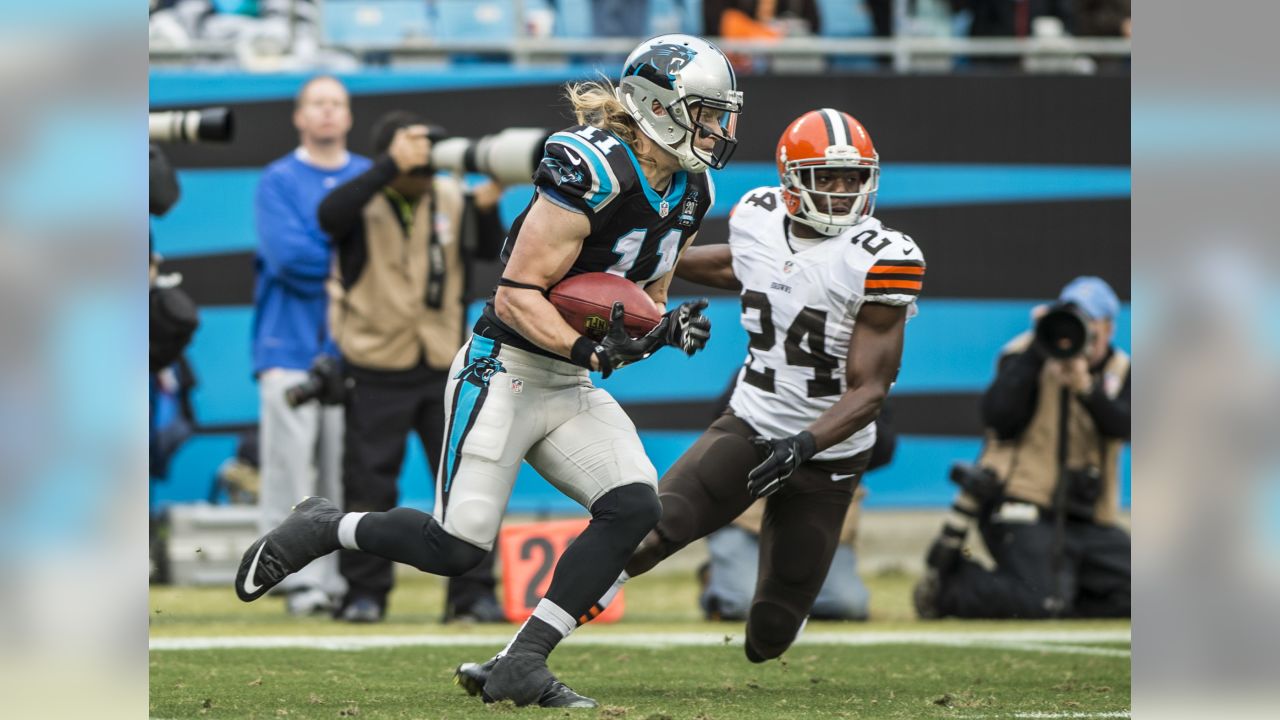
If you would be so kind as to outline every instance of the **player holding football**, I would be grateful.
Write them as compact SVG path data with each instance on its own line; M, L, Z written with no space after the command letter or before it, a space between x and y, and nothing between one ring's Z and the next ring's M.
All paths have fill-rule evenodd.
M819 591L837 547L844 517L875 440L874 421L898 372L906 323L921 289L925 266L920 248L907 236L886 227L871 215L879 182L879 158L865 129L849 114L826 108L802 115L785 130L776 152L782 185L751 190L732 211L729 244L690 248L678 264L681 278L741 291L742 321L749 334L749 353L731 398L730 407L668 471L660 483L661 521L644 540L613 587L589 614L595 618L625 583L683 547L732 522L757 498L768 497L760 538L760 577L747 622L745 653L753 663L779 657L793 643ZM495 662L460 667L464 686L474 690Z
M503 253L505 274L451 370L445 457L439 475L435 516L409 508L373 513L343 513L325 499L307 498L286 521L247 549L235 583L241 600L253 601L290 573L339 548L364 551L441 575L456 576L476 565L492 547L522 459L593 515L588 527L560 558L547 593L481 686L485 699L554 707L593 707L597 704L559 683L546 666L546 657L611 586L638 544L660 519L655 473L630 419L607 392L592 385L588 372L609 373L671 344L691 355L706 345L711 324L700 312L706 300L672 309L645 337L634 339L625 334L622 304L614 304L610 331L597 343L573 330L547 298L548 289L569 275L605 271L636 282L663 310L676 259L693 238L714 198L707 169L724 167L733 152L742 96L727 58L709 42L686 35L666 35L647 40L629 55L616 91L606 82L570 86L568 95L581 124L552 135L533 177L537 193L511 228Z

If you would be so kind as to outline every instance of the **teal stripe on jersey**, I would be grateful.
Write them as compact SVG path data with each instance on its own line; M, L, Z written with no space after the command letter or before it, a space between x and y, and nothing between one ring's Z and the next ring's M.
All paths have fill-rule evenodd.
M566 132L561 132L553 135L550 140L574 147L591 162L593 175L598 184L598 191L592 194L591 198L586 198L589 205L594 209L606 202L615 192L614 182L610 178L607 162L600 150L581 138Z
M450 424L443 492L449 492L456 469L457 457L468 430L472 424L472 417L478 411L484 392L487 388L473 384L465 379L460 379L456 399L453 405ZM493 356L495 348L494 340L474 335L467 351L467 365L479 358Z
M688 172L683 170L678 171L673 175L672 180L665 195L660 195L650 186L636 157L629 145L622 143L633 166L635 174L642 189L654 212L661 215L660 207L664 197L669 200L669 207L678 203L685 193L688 176Z

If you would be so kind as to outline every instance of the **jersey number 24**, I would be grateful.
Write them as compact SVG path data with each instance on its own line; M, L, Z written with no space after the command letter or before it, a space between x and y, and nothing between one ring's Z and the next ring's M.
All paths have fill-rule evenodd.
M841 382L833 375L839 364L839 359L825 350L826 312L806 306L798 314L786 332L784 347L786 362L792 366L813 368L814 377L807 382L807 397L819 397L841 394ZM750 349L763 352L773 349L777 340L770 301L765 293L746 289L741 296L742 310L752 309L759 312L761 332L748 332ZM775 370L766 366L752 353L745 369L744 381L762 391L775 392Z

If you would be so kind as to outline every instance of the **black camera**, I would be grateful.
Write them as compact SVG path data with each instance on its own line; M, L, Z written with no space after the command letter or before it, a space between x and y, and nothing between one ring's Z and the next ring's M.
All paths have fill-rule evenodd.
M234 128L232 111L226 107L213 107L203 109L184 111L161 111L149 113L149 139L153 142L178 142L185 143L208 142L227 142L231 140Z
M1092 342L1092 334L1089 317L1082 312L1074 303L1059 303L1054 305L1036 322L1034 330L1034 343L1048 356L1057 359L1069 359L1077 356L1084 352Z
M999 477L989 468L958 462L952 464L949 475L950 480L984 506L988 505L1002 498L1004 486Z
M345 383L339 361L330 356L322 355L315 360L309 370L306 380L285 390L285 400L292 409L314 400L319 400L322 404L333 405L341 403L345 393Z

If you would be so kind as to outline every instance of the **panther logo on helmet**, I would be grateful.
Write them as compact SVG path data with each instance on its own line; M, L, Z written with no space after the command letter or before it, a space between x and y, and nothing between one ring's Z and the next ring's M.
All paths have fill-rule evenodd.
M675 74L693 60L697 53L690 48L670 43L661 43L650 46L647 51L636 57L623 75L637 75L661 87L674 90L676 79Z

